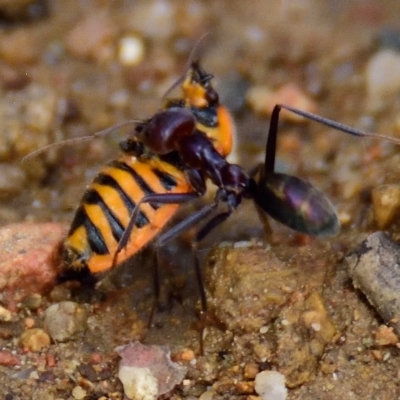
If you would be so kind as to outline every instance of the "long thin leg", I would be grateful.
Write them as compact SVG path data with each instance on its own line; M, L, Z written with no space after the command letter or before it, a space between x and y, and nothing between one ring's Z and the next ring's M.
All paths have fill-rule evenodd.
M159 264L158 249L156 249L156 250L153 262L153 303L149 316L147 324L147 328L150 329L151 327L152 322L154 314L156 308L159 304L160 300L160 285L159 268Z
M218 203L216 202L204 207L200 210L172 228L158 238L156 246L159 248L165 245L165 243L174 238L198 223L210 214L216 207ZM208 221L207 224L198 231L192 243L192 248L197 246L197 244L215 228L227 219L231 213L231 210L223 213L218 214ZM199 266L197 254L195 256L196 260L195 264L197 277L199 288L202 311L206 312L207 308L206 299L204 287Z
M231 210L217 214L206 223L197 233L192 243L192 253L194 257L194 263L196 278L198 286L201 305L200 324L200 335L199 339L200 355L204 354L203 334L206 322L207 302L203 279L197 249L198 243L206 237L212 230L218 226L228 218L232 212ZM214 203L206 206L159 237L157 241L157 249L163 246L167 242L181 233L193 226L200 221L207 217L218 204L216 200Z
M206 225L201 228L197 233L192 243L192 249L195 259L195 264L196 272L200 294L202 312L205 313L207 310L207 305L205 291L201 272L200 265L197 253L197 249L198 243L204 239L210 232L222 223L231 215L232 211L230 210L225 212L218 214L208 221Z
M267 175L274 172L275 159L276 155L276 149L278 126L279 118L279 114L281 110L281 105L276 105L273 110L271 116L270 124L266 147L265 157L264 170L265 175Z
M391 137L391 136L367 132L359 130L333 120L318 115L294 108L290 106L281 104L277 104L273 109L271 116L269 131L266 148L264 173L267 175L274 172L278 126L279 120L279 114L282 108L283 109L287 110L297 115L301 116L329 127L357 137L364 137L376 139L384 139L396 144L400 144L400 138Z
M155 243L156 249L156 256L154 262L154 273L153 277L154 291L154 302L150 314L148 322L148 328L150 328L154 314L154 312L159 303L160 295L159 267L160 261L159 254L161 247L163 247L165 243L181 234L197 224L205 218L217 207L218 203L216 201L212 203L205 206L199 210L171 228L166 232L159 236Z
M160 295L159 262L159 248L166 242L177 236L198 223L208 216L217 206L218 202L217 201L205 206L201 209L173 227L159 237L156 242L156 254L153 266L153 279L154 301L150 313L147 325L150 329L156 307L159 303ZM135 224L141 205L147 203L176 204L186 203L199 197L197 193L184 193L180 194L172 193L168 193L164 194L154 194L145 196L137 204L130 217L130 220L118 244L118 246L113 258L112 266L116 265L118 255L129 242L130 235Z
M205 206L176 225L158 237L156 244L157 257L155 263L154 289L155 299L150 315L148 325L150 328L155 309L159 301L160 289L158 265L159 261L158 256L159 249L169 241L181 234L205 219L218 205L218 199L213 202ZM192 252L194 255L195 272L199 290L201 305L201 311L200 348L200 354L204 355L203 334L207 309L207 303L204 285L199 260L197 253L197 244L202 240L215 228L227 219L233 211L229 210L218 214L209 220L197 233L192 244ZM170 204L183 203L198 197L191 194L156 194L146 196L137 204L131 216L131 219L120 241L116 254L123 249L127 243L139 211L140 205L144 203L155 202L165 204ZM115 254L114 260L117 259Z
M202 208L189 216L179 223L164 233L159 236L156 242L157 247L162 247L166 243L189 229L194 226L198 223L202 221L217 207L218 203L219 202L215 201L207 205Z
M116 250L113 257L112 264L113 268L117 263L118 255L122 250L128 243L133 228L136 222L138 214L140 210L141 205L147 203L174 204L180 204L188 202L198 198L197 193L184 193L180 194L176 193L168 193L164 194L153 194L144 196L137 204L130 217L129 222L119 242Z
M233 210L229 210L229 211L219 214L214 217L204 226L200 230L197 234L192 244L192 253L194 256L194 261L195 269L200 295L201 302L200 325L200 335L199 340L200 350L200 354L203 356L204 352L203 333L206 325L207 307L207 302L203 279L202 272L198 255L198 243L202 240L214 229L222 223L229 217Z
M281 108L285 109L293 113L324 125L343 132L354 136L361 137L365 137L379 139L384 139L400 145L400 138L398 138L386 135L367 132L357 129L319 115L314 114L285 105L276 105L274 109L276 108L280 109Z

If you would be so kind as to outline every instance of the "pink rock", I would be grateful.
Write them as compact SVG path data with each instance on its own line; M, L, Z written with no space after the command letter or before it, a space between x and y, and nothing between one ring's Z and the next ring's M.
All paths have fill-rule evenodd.
M116 350L122 359L120 365L119 376L124 385L125 395L130 399L146 397L150 398L154 398L170 391L184 379L187 368L171 361L170 356L170 351L166 346L144 345L138 342L134 342L124 346L118 347Z
M0 228L0 300L10 309L15 309L18 303L22 301L25 297L34 293L42 293L52 288L55 284L55 278L57 274L57 268L59 253L59 246L62 239L66 236L67 228L65 225L53 223L15 223Z

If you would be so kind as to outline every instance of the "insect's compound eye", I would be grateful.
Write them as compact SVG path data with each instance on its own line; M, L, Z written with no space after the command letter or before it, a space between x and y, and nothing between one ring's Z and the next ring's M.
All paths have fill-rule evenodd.
M192 113L188 110L184 108L170 108L156 113L147 123L140 134L139 139L148 147L153 151L159 154L165 154L177 149L178 143L182 137L190 135L194 132L196 122Z

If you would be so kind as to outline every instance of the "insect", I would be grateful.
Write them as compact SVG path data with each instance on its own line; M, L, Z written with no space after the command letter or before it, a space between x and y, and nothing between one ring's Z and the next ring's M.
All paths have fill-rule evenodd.
M329 236L338 233L340 226L335 209L325 194L306 181L294 176L275 172L275 161L279 116L280 110L284 109L355 136L381 138L400 143L389 137L362 132L328 119L283 105L276 105L272 113L265 153L265 162L257 168L256 174L248 174L238 165L229 163L226 158L232 147L233 124L229 112L220 104L217 92L213 88L210 81L212 76L204 72L196 61L190 67L182 84L183 98L165 100L163 108L146 121L136 121L134 134L121 143L122 154L103 168L88 187L77 210L67 237L63 245L64 270L59 277L60 281L75 279L90 281L95 274L109 269L132 256L155 238L158 248L191 227L203 223L193 239L193 248L217 226L227 219L246 197L253 200L265 220L268 215L294 230L316 236ZM175 213L180 205L200 197L205 193L208 179L218 188L214 200L165 232L161 231ZM198 258L195 253L194 262L200 293L202 321L207 309L207 305ZM159 294L158 282L155 283L156 301ZM221 211L217 210L220 205L225 208Z
M182 197L186 200L196 198L205 191L205 181L199 178L200 172L189 171L177 152L170 149L161 139L176 133L191 135L194 130L203 132L221 158L225 157L231 152L234 126L230 115L226 108L220 104L218 94L213 88L210 82L213 76L203 71L197 62L193 62L187 72L182 85L182 97L177 99L166 99L162 110L146 121L137 122L134 137L121 142L122 153L119 158L106 165L95 178L86 191L77 210L66 239L63 245L63 260L66 267L60 275L59 280L79 279L90 282L94 274L104 271L115 265L118 246L131 238L129 246L124 246L124 251L118 262L124 261L142 248L156 236L176 212ZM144 199L155 194L160 197L168 194L168 201L148 202L142 205L134 220L131 216L136 206ZM153 141L152 149L146 145L149 132L161 138ZM133 221L128 230L129 221ZM204 186L200 189L199 184Z

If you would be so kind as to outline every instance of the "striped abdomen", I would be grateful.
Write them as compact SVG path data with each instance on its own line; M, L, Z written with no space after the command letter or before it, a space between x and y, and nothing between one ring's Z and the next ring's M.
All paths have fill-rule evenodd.
M77 270L88 268L93 274L111 268L114 254L136 204L146 195L157 193L188 193L193 191L182 170L156 157L150 158L142 161L123 153L120 158L111 162L104 167L88 187L77 210L68 235L63 246L63 256L66 267ZM176 204L157 204L147 203L142 205L127 245L121 252L118 258L119 263L132 256L154 238L167 223L180 206Z

